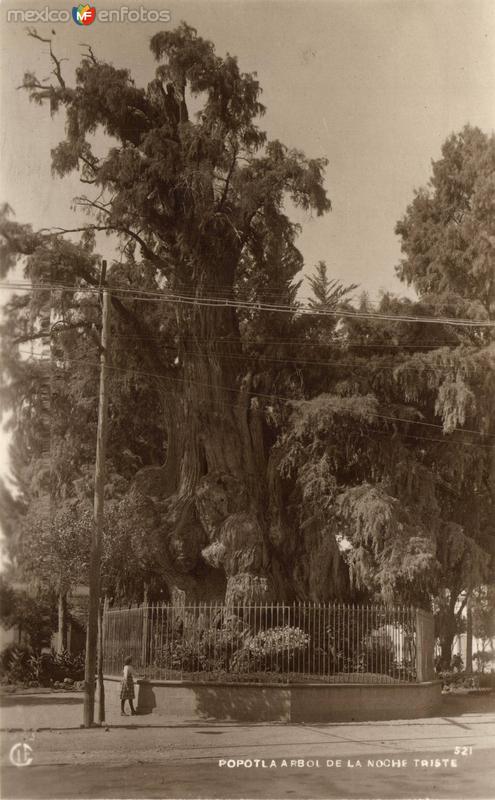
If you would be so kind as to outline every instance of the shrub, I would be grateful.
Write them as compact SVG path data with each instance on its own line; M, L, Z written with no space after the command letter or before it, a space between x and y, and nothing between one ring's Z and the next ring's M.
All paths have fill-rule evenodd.
M479 682L480 688L488 688L495 689L495 672L484 672L479 675Z
M373 673L388 674L393 673L396 668L395 653L393 642L389 635L378 632L374 632L365 638L365 648L363 656L365 667L364 671Z
M367 661L365 640L371 630L371 622L364 619L358 621L354 615L346 614L343 609L339 608L334 610L333 618L325 631L325 638L323 643L324 651L333 672L363 672L367 670Z
M463 665L463 660L460 654L456 654L452 656L450 667L450 670L455 671L459 672L457 673L462 673L464 664Z
M484 673L486 668L490 664L495 660L495 653L493 649L489 649L491 650L478 651L473 654L473 661L476 661L477 670L481 673Z
M336 619L327 627L324 645L324 652L334 673L352 673L367 672L377 674L401 675L405 677L414 671L414 664L404 654L404 663L398 665L396 658L394 644L385 624L375 627L380 621L363 619L357 619L353 616L344 616L341 612L337 612Z
M217 673L248 672L270 669L278 670L291 668L297 655L306 649L311 637L300 629L288 626L270 629L253 634L239 618L233 617L225 620L222 627L204 630L186 638L178 637L171 640L155 654L155 665L172 671L191 672L213 672Z
M233 668L235 669L239 653L243 651L250 634L247 624L235 614L223 620L223 625L217 629L210 629L205 632L202 643L205 657L209 669L214 671L221 670L228 671Z
M439 672L439 677L442 681L442 688L448 690L458 688L478 688L480 685L480 676L475 673L467 673L464 671L459 672L451 669Z
M6 679L8 683L17 683L28 685L34 682L43 686L48 686L58 681L63 681L66 677L76 681L83 679L84 674L84 656L80 654L75 656L65 651L56 655L53 651L38 654L33 652L31 648L17 645L8 645L0 655L0 668L2 677Z
M233 615L225 619L216 627L203 627L200 621L196 621L192 624L176 626L173 631L174 635L164 646L157 650L154 661L155 666L174 671L190 672L205 671L211 672L224 671L229 671L233 657L239 649L243 648L248 632L248 628L239 617Z
M32 662L33 652L31 648L23 645L11 644L4 648L0 655L0 668L2 676L6 678L9 683L22 683L35 679Z
M50 653L53 657L54 671L58 671L59 675L60 675L59 680L64 680L68 678L74 681L79 681L84 678L85 664L85 656L83 652L75 655L64 650L61 652L56 654Z
M287 670L294 667L295 660L303 655L310 642L310 636L299 627L283 626L260 631L246 639L244 646L235 655L235 665L241 664L249 670L268 669L276 670L283 669Z
M155 654L155 666L174 671L181 671L190 672L206 670L208 666L204 651L199 642L195 645L192 641L181 639L172 639Z

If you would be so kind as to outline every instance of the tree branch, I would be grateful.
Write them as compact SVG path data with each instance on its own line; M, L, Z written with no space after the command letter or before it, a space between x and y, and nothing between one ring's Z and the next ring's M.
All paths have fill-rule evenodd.
M52 335L53 331L50 331L48 335L46 331L42 331L34 334L29 334L18 337L12 340L12 344L20 344L26 342L48 337ZM93 323L88 323L81 322L77 323L69 324L64 323L64 327L54 332L60 332L60 330L76 329L83 328L91 328ZM77 286L74 290L77 291Z
M116 232L124 233L135 240L140 245L143 255L155 265L162 272L166 265L160 257L156 255L149 245L145 242L143 238L133 230L122 225L108 225L104 226L96 225L90 225L82 228L72 229L60 229L52 235L63 235L66 233L79 232L89 230L102 231L106 230L108 231L112 230ZM111 211L104 206L94 201L90 201L88 198L84 198L85 203L80 203L81 206L92 207L111 216Z
M49 237L53 237L62 236L66 234L73 233L91 231L112 231L124 233L136 240L140 245L146 258L154 262L158 266L163 269L164 265L162 261L148 246L140 236L131 230L122 226L112 225L90 225L71 229L59 228L61 229L40 229L39 233Z
M234 147L234 152L232 161L230 165L229 170L225 182L224 190L223 191L222 196L218 205L217 210L221 210L225 201L227 197L229 187L231 178L237 162L238 149Z
M82 154L79 154L78 157L81 160L91 169L95 172L96 172L96 166L99 160L98 158L94 157L95 158L94 162L92 162Z
M38 40L41 42L49 44L50 57L55 65L53 72L57 79L62 89L66 90L66 85L61 72L61 65L62 61L66 61L69 59L58 59L55 55L52 48L52 38L45 38L39 35L35 29L28 29L28 36ZM48 87L42 87L46 89Z
M88 43L84 43L79 46L82 48L87 48L88 52L85 57L92 61L93 64L96 65L98 64L98 61L94 55L91 45L87 44Z

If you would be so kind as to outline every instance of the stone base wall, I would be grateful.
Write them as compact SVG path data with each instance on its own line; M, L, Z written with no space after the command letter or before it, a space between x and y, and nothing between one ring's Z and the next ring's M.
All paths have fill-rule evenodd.
M278 685L215 683L199 683L168 681L144 681L137 681L137 709L140 715L152 714L183 722L212 720L250 722L347 722L421 718L439 714L441 702L441 683L437 681L415 684L300 684ZM119 706L120 678L106 677L105 682L106 703Z

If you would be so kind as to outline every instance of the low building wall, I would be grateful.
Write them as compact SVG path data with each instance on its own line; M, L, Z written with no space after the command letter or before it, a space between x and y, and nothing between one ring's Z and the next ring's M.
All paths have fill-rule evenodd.
M441 683L437 681L414 684L268 684L202 683L167 681L142 681L137 682L137 710L142 715L153 714L184 722L213 720L251 722L341 722L420 718L439 714L441 702ZM105 677L106 706L119 706L120 678Z

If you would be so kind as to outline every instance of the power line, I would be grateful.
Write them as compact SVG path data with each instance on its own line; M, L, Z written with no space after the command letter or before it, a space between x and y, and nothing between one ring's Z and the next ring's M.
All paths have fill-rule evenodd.
M426 342L415 344L399 344L385 343L381 340L369 340L363 343L358 339L340 337L328 342L319 342L314 340L297 338L287 339L266 339L262 338L249 340L240 339L240 344L244 346L277 345L295 345L309 347L318 347L331 348L340 345L349 345L358 348L373 347L388 349L409 349L450 347L459 346L463 343L442 340ZM218 342L228 344L234 340L224 337L180 337L180 343L195 343ZM162 342L167 333L163 331L163 336L145 336L114 333L113 338L129 340L150 340Z
M370 365L369 359L366 363L352 362L348 362L337 360L316 360L302 359L297 357L289 358L281 358L268 356L262 353L251 356L241 353L234 353L220 352L216 351L212 354L199 350L192 352L187 352L187 358L192 359L214 355L214 357L227 361L231 359L241 361L248 362L254 358L262 362L266 361L271 363L282 364L299 364L311 366L330 366L338 368L361 369L366 369L375 374L383 370L397 370L416 373L420 371L428 373L441 373L458 370L459 366L454 364L446 366L432 367L419 363L415 366L407 366L402 363L390 364L377 363Z
M295 356L284 358L267 355L263 353L239 353L222 352L217 350L212 354L202 350L186 352L188 360L203 356L208 357L213 354L215 358L227 361L235 360L248 362L255 359L261 362L268 362L278 364L298 364L310 366L314 366L356 369L366 369L375 374L383 370L398 370L402 372L445 373L460 370L460 365L453 363L449 365L429 366L420 362L410 366L413 356L406 362L389 363L375 362L348 362L340 360L327 359L323 360L306 359ZM164 342L158 337L148 336L138 337L114 334L113 338L128 340ZM225 338L209 339L181 339L181 343L205 343L215 341L225 344L229 343ZM241 342L241 346L256 346L255 342ZM177 347L167 344L166 348L177 352ZM274 340L273 344L282 344L284 340ZM400 344L392 347L401 348ZM328 343L325 347L332 347ZM58 332L64 332L61 328ZM358 343L355 347L361 347ZM382 345L385 349L388 345ZM349 343L344 340L343 344ZM308 346L313 343L307 342Z
M232 300L218 297L198 297L185 294L154 292L144 290L128 289L121 287L110 287L111 295L117 298L147 302L155 302L216 309L234 309L317 316L321 317L363 319L379 321L416 323L421 324L439 324L460 327L468 327L495 328L495 320L475 320L441 317L418 317L411 315L398 315L382 312L367 312L350 309L315 309L311 306L300 304L294 305L269 303L258 301L243 301L239 299ZM29 287L24 286L20 287L24 290L30 289L51 290L65 290L77 293L81 292L98 293L98 287L77 287L60 284L34 284ZM15 285L0 285L0 288L11 288Z
M432 442L446 444L447 440L434 437L427 437L402 431L401 436L405 438L410 438L427 442ZM461 446L486 448L491 450L493 446L489 444L477 443L478 442L454 441L449 442ZM386 436L388 432L375 429L368 429L374 434ZM392 438L395 434L391 434Z
M201 283L200 290L214 293L222 298L229 296L235 297L244 291L249 292L257 292L264 297L280 298L284 293L296 287L288 286L278 290L267 290L267 287L259 286L251 286L248 284L240 283L233 286L232 284L221 284L211 281L212 282ZM361 293L345 294L345 300L365 300L367 304L374 305L380 302L382 298L372 298L364 289ZM5 282L7 286L15 286L19 288L30 288L34 285L29 281L23 281L19 280L11 283ZM406 300L411 298L405 298Z
M106 368L114 372L127 373L158 378L163 381L169 381L176 383L200 386L207 388L219 389L223 391L233 392L237 394L241 391L241 387L231 387L187 378L176 378L157 373L125 367L118 367L111 365ZM375 412L368 412L370 416L394 422L401 422L414 425L419 425L443 431L443 426L438 424L425 422L425 421L380 414ZM271 400L278 400L286 402L300 402L299 398L293 398L272 393L265 393L250 391L248 396ZM453 428L451 432L467 433L484 437L495 437L495 434L488 434L478 430L463 428ZM84 363L90 366L99 366L99 363L80 359L77 363ZM33 357L31 353L27 354Z
M255 359L262 363L267 362L276 364L297 365L343 368L351 370L368 370L371 377L385 370L398 370L402 372L441 374L459 370L459 366L454 364L445 366L432 367L419 363L415 366L409 366L403 363L390 364L376 363L348 362L337 360L312 360L295 357L286 359L257 354L253 356L240 353L230 353L214 351L214 357L224 361L234 360L245 362ZM187 352L187 360L198 360L202 357L208 357L212 354L199 350L194 352ZM73 361L80 360L69 356ZM84 353L80 358L84 361ZM25 353L27 351L18 351Z
M312 366L330 366L354 369L370 369L375 373L384 370L396 370L414 372L421 371L431 373L439 373L459 370L459 365L453 364L435 367L418 363L414 366L407 366L411 361L404 363L386 364L378 362L370 367L369 359L366 363L358 362L349 362L328 359L322 360L306 359L295 356L286 358L270 356L263 353L256 353L252 355L248 353L238 353L220 352L216 350L212 353L200 350L185 353L188 359L203 356L207 357L211 356L225 360L231 359L245 361L255 359L261 362L266 361L273 363L288 364L300 364ZM181 340L181 344L187 341L191 343L206 343L213 340L207 339L192 339L188 340ZM146 340L163 341L157 337L138 337ZM116 334L113 337L118 339L127 337ZM168 349L177 350L177 348L167 344ZM251 343L241 343L241 345L247 346ZM225 344L229 344L224 340L219 340ZM274 344L281 344L277 340Z
M331 349L339 346L344 347L396 349L419 349L423 348L436 349L443 347L480 347L471 342L440 340L423 341L416 343L385 343L383 339L362 341L358 339L337 334L331 341L317 341L313 339L301 338L284 338L268 339L261 337L254 339L244 339L234 340L228 336L218 337L198 337L192 336L184 337L180 336L180 343L221 343L225 344L236 343L246 347L257 347L263 345L296 345L300 347L323 348ZM155 341L163 344L164 337L170 335L164 330L161 335L151 335L125 334L114 332L112 338L134 341ZM63 327L54 331L56 333L63 333L65 329ZM73 322L72 330L77 330L78 324ZM81 321L80 328L85 325ZM24 341L31 341L27 337ZM42 339L38 334L37 339ZM172 344L167 346L172 348Z
M401 432L401 438L413 439L430 443L453 444L456 446L462 446L480 448L492 450L493 445L476 442L471 442L464 440L450 440L429 436L423 436L407 432ZM211 399L207 401L202 401L201 407L212 409L237 408L237 404L223 400L215 400ZM368 427L361 435L370 434L374 434L390 438L397 438L397 433ZM160 389L160 396L173 397L177 396L175 392ZM84 400L97 400L99 395L85 395Z

